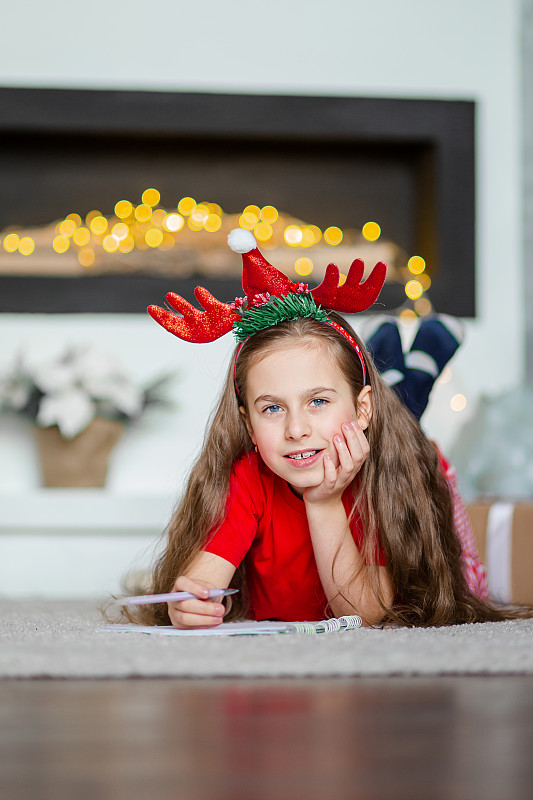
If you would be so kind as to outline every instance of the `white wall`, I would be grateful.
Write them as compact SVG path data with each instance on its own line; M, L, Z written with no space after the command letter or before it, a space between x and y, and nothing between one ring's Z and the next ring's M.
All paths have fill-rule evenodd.
M479 318L468 324L468 341L453 363L453 383L439 388L426 417L426 428L448 448L469 412L452 413L448 404L450 392L464 391L472 407L480 392L495 393L522 380L524 373L524 333L520 158L519 0L344 0L328 5L319 0L274 0L267 4L205 0L200 4L177 2L106 2L95 0L84 8L63 0L50 0L45 4L12 3L2 14L3 37L0 52L0 85L19 86L215 91L473 99L478 102L478 189L477 262ZM185 345L159 329L150 319L137 316L43 317L5 315L0 318L0 369L8 363L21 343L30 343L35 359L60 349L67 340L90 341L120 355L126 366L143 379L177 364L184 373L176 391L183 405L179 413L158 415L127 435L115 454L110 475L109 490L127 493L173 492L200 439L208 409L221 375L221 363L231 344L228 338L207 347ZM0 481L4 490L23 491L38 483L29 431L20 424L9 430L4 420L0 425L2 440L7 446L0 457Z

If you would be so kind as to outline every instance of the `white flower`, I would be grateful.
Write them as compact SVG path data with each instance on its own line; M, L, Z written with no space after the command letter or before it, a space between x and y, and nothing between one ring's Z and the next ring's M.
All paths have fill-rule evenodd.
M49 427L57 424L61 434L67 438L72 438L85 429L95 416L95 405L85 391L77 388L71 388L63 392L55 393L42 398L36 420L37 424L42 427Z
M44 394L62 392L74 387L76 379L76 374L72 364L65 362L48 362L34 369L33 378L36 385Z
M0 404L16 411L23 409L26 405L30 397L31 391L31 384L27 377L18 372L14 372L0 381Z

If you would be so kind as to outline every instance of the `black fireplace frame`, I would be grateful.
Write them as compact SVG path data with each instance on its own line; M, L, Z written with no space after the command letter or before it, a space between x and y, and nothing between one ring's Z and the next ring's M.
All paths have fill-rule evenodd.
M323 143L326 147L373 145L410 145L430 153L430 163L419 186L420 250L432 250L438 268L433 278L430 295L436 310L462 317L476 317L475 278L475 130L476 102L468 100L450 100L268 95L19 88L0 88L0 134L29 134L166 139L177 141L199 136L207 141L265 141L296 143ZM76 312L141 313L149 301L160 299L169 288L168 278L144 275L76 277L17 276L0 277L0 311L68 313ZM201 280L217 297L228 298L240 293L240 283L232 279ZM394 286L384 288L379 309L396 307L402 296ZM180 280L179 292L189 299L198 280L194 277Z

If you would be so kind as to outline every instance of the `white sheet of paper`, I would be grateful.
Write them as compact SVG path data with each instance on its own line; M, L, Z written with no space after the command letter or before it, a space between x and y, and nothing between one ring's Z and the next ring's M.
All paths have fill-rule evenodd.
M213 628L199 629L178 629L172 626L144 626L133 624L112 624L100 629L100 632L123 632L147 634L179 636L220 636L277 634L291 631L291 623L283 622L255 622L235 622L223 623Z

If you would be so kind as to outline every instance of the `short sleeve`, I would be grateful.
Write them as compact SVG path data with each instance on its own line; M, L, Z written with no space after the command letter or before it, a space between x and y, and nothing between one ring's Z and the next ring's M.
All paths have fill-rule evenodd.
M223 522L211 532L202 550L220 556L238 568L251 546L257 533L259 521L263 513L264 499L264 493L259 476L256 460L251 453L243 457L235 464L230 477L230 483Z

